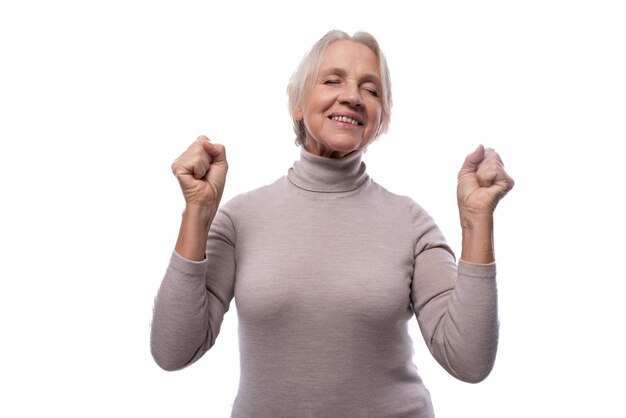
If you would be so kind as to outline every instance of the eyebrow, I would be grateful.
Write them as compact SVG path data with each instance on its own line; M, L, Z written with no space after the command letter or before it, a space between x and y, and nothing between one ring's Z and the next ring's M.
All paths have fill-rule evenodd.
M344 69L337 67L333 67L320 72L320 76L323 77L334 74L344 77L346 75L346 71ZM366 73L360 78L364 82L372 82L378 86L382 86L382 82L379 77L372 73Z

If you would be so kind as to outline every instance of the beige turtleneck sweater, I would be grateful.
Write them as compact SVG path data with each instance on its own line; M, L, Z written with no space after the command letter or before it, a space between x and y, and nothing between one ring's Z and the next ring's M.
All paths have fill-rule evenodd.
M360 151L338 160L315 156L303 150L300 158L286 175L272 184L241 195L222 206L212 224L204 262L187 261L174 252L155 302L151 341L152 353L157 363L166 370L176 370L195 362L214 344L230 302L235 297L239 320L240 384L231 417L434 417L430 397L412 361L413 349L406 324L415 314L429 351L446 370L463 381L476 382L486 378L493 365L497 348L498 330L495 265L458 264L432 218L411 199L392 194L368 178Z

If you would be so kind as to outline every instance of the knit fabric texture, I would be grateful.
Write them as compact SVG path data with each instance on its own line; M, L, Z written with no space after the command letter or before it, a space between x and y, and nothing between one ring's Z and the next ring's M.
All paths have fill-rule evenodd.
M151 350L156 362L166 370L178 370L196 361L215 344L223 318L234 296L239 320L240 382L231 417L433 417L434 413L428 390L424 387L413 361L413 344L408 332L408 321L416 317L425 342L432 355L450 374L464 381L479 382L489 374L494 363L498 338L497 297L494 263L483 265L458 262L432 218L412 199L391 193L369 178L360 151L340 159L323 158L304 151L285 176L271 184L233 198L221 207L211 226L204 262L187 261L174 252L156 299L151 334Z

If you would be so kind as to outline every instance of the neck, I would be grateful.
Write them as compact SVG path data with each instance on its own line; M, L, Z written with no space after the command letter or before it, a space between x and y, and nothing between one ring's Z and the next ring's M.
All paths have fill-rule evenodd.
M369 177L366 172L366 165L361 161L363 150L354 151L341 158L329 158L313 154L303 148L301 152L300 160L295 162L292 168L289 170L288 177L292 184L302 189L313 192L333 193L350 191L354 190L364 183Z

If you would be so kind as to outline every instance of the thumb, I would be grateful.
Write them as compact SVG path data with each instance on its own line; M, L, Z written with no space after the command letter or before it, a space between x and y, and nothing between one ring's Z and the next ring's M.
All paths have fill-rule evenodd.
M485 150L483 145L481 143L473 152L466 156L465 160L461 168L461 172L476 172L480 163L482 162L485 156Z
M208 155L210 159L211 163L215 163L222 162L226 161L226 158L224 146L220 144L215 144L207 140L207 141L202 142L202 146L205 151Z

